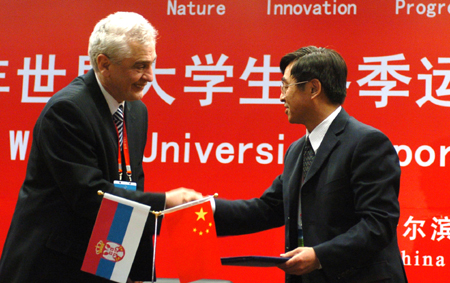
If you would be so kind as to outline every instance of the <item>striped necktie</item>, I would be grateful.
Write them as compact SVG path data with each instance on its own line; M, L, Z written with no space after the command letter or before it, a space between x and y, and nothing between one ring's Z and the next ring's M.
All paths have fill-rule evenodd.
M120 146L122 149L123 141L123 128L124 122L123 124L124 116L123 109L123 105L120 105L116 112L114 113L113 118L114 121L116 125L119 135L119 140Z

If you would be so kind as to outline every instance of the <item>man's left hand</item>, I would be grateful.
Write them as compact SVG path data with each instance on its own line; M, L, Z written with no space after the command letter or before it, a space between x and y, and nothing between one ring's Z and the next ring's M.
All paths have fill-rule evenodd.
M309 273L319 268L320 264L319 260L316 255L314 249L310 247L300 247L296 249L281 255L283 257L290 257L292 258L282 264L277 266L284 271L289 274L297 275L301 275Z

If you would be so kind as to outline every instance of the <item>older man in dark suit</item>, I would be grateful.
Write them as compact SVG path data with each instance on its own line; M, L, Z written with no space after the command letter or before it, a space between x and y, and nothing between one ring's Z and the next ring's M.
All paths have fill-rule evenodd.
M144 193L144 175L142 163L147 136L147 108L141 101L145 85L153 80L152 64L156 57L155 43L156 31L150 23L138 14L121 12L108 16L97 24L90 38L89 53L93 70L78 78L51 98L39 117L34 129L32 146L25 180L21 189L13 218L0 261L0 282L16 283L33 282L111 282L80 270L84 256L102 198L96 194L99 190L149 205L154 210L160 210L199 198L201 194L182 188L163 193ZM152 246L151 239L154 228L154 218L149 217L130 275L130 280L152 280ZM134 182L138 190L130 190L116 187L113 183L120 180ZM125 120L117 129L112 116L118 110L125 115ZM120 174L119 163L123 164L125 174ZM124 128L123 134L119 134L118 128Z
M310 46L285 55L281 60L280 67L283 74L281 99L290 123L304 124L308 133L289 147L285 156L284 170L259 199L231 201L217 199L215 217L218 235L235 235L254 232L285 225L285 257L292 257L287 262L278 266L286 272L286 282L350 282L354 283L371 282L383 282L402 283L407 281L398 246L396 230L400 213L398 200L400 177L400 168L397 154L389 139L381 132L350 117L341 106L346 96L346 84L347 70L345 62L337 52L329 49Z

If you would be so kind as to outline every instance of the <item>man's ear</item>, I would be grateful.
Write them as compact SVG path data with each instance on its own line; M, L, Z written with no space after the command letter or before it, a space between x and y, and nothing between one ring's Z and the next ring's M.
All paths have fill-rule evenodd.
M104 76L108 76L109 74L111 63L110 59L105 55L103 54L99 54L97 58L97 65L100 73Z
M311 90L310 88L311 93L311 97L314 97L320 94L322 90L321 82L317 79L312 79L311 82Z

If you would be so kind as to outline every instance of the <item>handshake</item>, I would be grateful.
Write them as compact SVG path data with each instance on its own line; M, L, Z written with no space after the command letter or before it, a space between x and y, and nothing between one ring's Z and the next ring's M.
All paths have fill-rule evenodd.
M184 203L185 203L203 198L202 194L191 189L183 188L178 188L170 191L166 192L166 209L169 208L180 205Z

